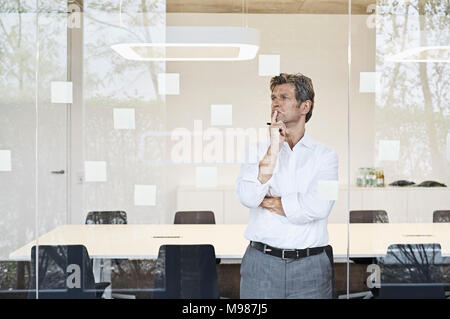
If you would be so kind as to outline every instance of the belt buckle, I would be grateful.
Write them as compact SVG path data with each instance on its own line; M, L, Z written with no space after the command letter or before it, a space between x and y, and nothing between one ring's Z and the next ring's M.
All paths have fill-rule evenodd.
M286 251L289 251L287 252L291 251L296 252L296 256L298 259L298 251L297 253L296 249L283 249L282 251L282 255L281 257L283 260L290 259L292 258L286 258L284 254L285 254Z

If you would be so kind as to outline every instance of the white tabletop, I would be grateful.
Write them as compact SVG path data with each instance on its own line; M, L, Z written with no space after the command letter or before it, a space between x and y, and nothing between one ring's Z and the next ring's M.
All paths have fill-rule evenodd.
M244 238L245 225L226 225L222 224L210 225L136 224L138 225L62 225L45 234L38 238L38 245L57 245L80 244L85 245L91 258L122 258L153 259L157 257L160 246L166 244L210 244L214 246L217 258L230 259L238 259L242 258L249 242ZM349 232L349 257L363 257L384 256L389 245L396 244L440 243L443 256L450 256L450 223L420 223L398 224L350 224L349 230L346 224L328 224L329 243L333 248L334 258L347 258L347 235ZM31 247L37 243L33 241L10 254L10 260L30 260Z

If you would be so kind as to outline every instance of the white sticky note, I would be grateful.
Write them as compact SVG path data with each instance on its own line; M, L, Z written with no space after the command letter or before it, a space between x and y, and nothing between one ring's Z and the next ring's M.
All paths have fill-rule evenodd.
M159 73L158 76L158 93L161 95L178 95L180 91L180 75L177 73Z
M117 129L135 129L135 110L131 108L114 108L113 112L114 124L114 128Z
M156 204L156 185L135 185L134 194L134 202L135 206L155 206Z
M196 167L196 187L200 188L213 187L217 187L217 167Z
M106 182L107 180L106 162L104 161L85 161L85 166L84 164L85 172L85 181L88 182Z
M9 150L0 150L0 171L10 171L12 170L11 165L11 151Z
M280 73L280 55L259 55L259 59L258 72L259 76L270 76L279 75Z
M446 144L446 155L447 161L450 161L450 132L447 133Z
M211 125L214 126L231 126L232 124L232 105L228 104L212 104L211 107Z
M360 72L360 93L375 93L378 86L380 73L378 72Z
M398 161L399 159L400 147L400 141L398 140L380 140L379 142L378 159L381 161Z
M318 181L318 199L323 200L337 200L338 198L338 181L326 180L322 180Z
M73 101L73 97L72 82L57 81L53 81L52 83L51 81L51 103L72 103Z

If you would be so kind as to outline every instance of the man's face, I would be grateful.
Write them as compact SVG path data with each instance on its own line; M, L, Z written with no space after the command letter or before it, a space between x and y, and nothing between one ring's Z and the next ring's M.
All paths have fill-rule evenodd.
M288 124L296 124L300 119L302 114L301 109L298 105L296 98L295 86L291 83L287 83L275 86L271 96L272 103L271 106L271 116L277 110L277 121L283 121L288 127Z

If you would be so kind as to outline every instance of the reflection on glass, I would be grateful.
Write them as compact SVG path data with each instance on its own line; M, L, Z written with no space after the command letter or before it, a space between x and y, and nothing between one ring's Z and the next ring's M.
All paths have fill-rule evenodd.
M389 246L386 257L382 258L378 258L377 262L380 267L381 273L380 296L382 298L445 298L442 269L441 245L437 244L419 244L407 245L397 244Z
M31 253L31 265L30 290L28 298L33 299L37 298L42 299L93 299L101 297L106 287L110 285L109 281L96 283L94 279L93 268L86 247L81 245L51 246L41 245L37 247L33 246ZM38 262L38 288L36 293L36 262ZM36 249L38 249L38 259L36 259Z
M445 140L450 126L449 81L450 63L432 63L433 54L427 51L421 53L421 57L431 59L424 62L391 62L386 57L391 53L398 53L410 48L438 45L442 41L449 43L450 35L448 28L450 21L446 12L448 4L446 1L419 1L397 2L382 1L378 5L378 22L376 26L377 42L377 52L376 71L380 73L382 81L376 95L375 125L376 141L389 140L397 140L401 145L398 162L384 162L383 158L378 159L385 168L389 181L404 179L419 183L424 180L449 181L450 176L445 157Z
M448 9L448 1L415 0L401 2L377 1L374 24L367 24L368 28L374 27L376 34L375 72L380 75L374 98L374 120L366 123L374 127L373 157L369 165L383 168L386 187L375 189L361 189L361 204L353 210L366 210L365 216L353 216L350 211L350 223L365 222L397 224L403 235L387 233L371 239L373 247L389 246L383 257L371 255L373 263L366 267L359 265L358 259L351 258L349 283L357 286L360 281L358 271L374 271L371 278L381 278L378 282L380 289L375 296L381 298L444 298L448 285L449 262L445 257L449 252L445 250L449 241L446 236L438 235L440 231L446 232L446 224L430 224L441 221L445 223L446 218L435 212L450 207L448 185L450 178L446 156L446 139L450 125L449 82L450 69L448 44L450 40ZM358 239L355 231L350 233L350 244L358 243ZM363 186L364 170L360 170L357 179L359 185ZM355 141L360 132L355 130L349 138ZM352 104L351 112L357 113L358 105ZM359 285L361 290L372 287ZM372 215L366 211L373 210Z

